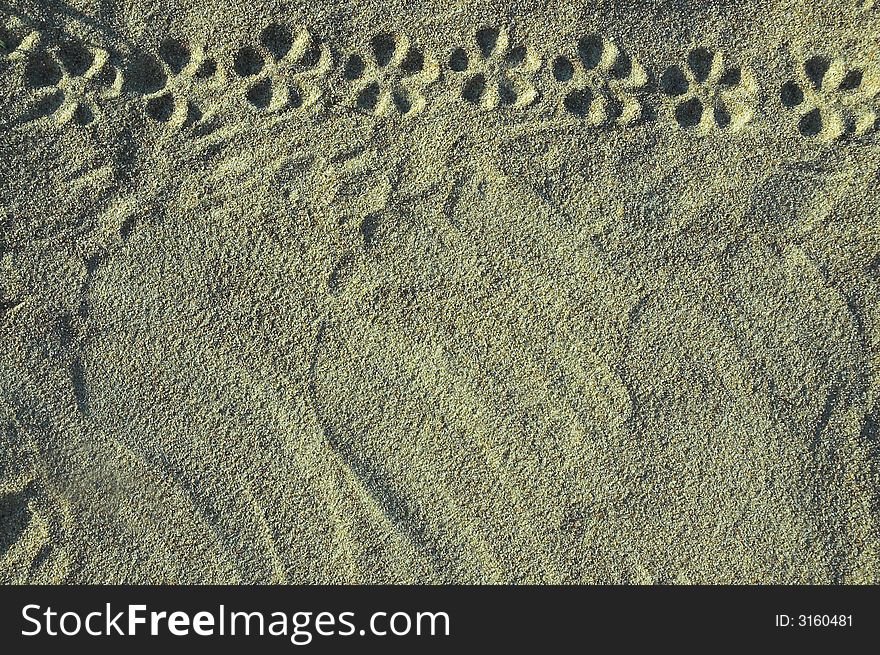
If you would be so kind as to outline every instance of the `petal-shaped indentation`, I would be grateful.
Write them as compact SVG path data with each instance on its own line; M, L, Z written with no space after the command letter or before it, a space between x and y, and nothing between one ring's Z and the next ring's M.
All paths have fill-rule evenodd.
M167 123L173 118L175 111L175 102L174 98L169 92L157 97L149 99L146 105L146 112L149 117L155 120L163 123Z
M72 41L64 41L57 48L56 55L61 65L68 74L72 76L82 76L92 67L94 60L94 53L78 42Z
M505 59L508 66L513 67L521 66L526 60L527 56L527 49L523 46L518 46L513 48L506 54Z
M486 79L484 75L480 73L473 76L464 84L461 95L463 99L473 104L479 103L486 89Z
M815 55L804 62L803 68L805 76L814 89L818 90L822 88L825 76L829 70L830 66L830 62L826 57L819 55Z
M823 129L823 122L821 113L817 107L802 115L798 125L799 132L806 137L814 137L819 135Z
M732 123L732 117L727 107L722 100L719 99L713 109L713 118L717 126L722 129L727 128Z
M77 103L72 116L72 122L78 125L83 126L90 124L95 120L94 110L88 105L82 102Z
M273 96L273 88L270 80L267 78L259 81L250 87L246 93L246 98L250 104L259 109L265 109L269 107L272 102Z
M564 83L570 81L574 75L574 67L571 61L567 57L561 56L557 56L552 63L552 73L555 80Z
M701 123L703 112L703 107L702 102L695 97L678 104L675 109L675 117L678 124L684 129L695 127Z
M283 59L291 50L294 42L292 32L287 26L277 23L273 23L264 28L260 35L260 42L273 59L276 61Z
M265 64L263 57L255 48L249 46L239 49L234 58L233 69L238 76L242 77L251 77L261 72Z
M402 89L397 89L392 94L392 100L395 107L401 115L406 115L412 110L412 101L411 101L408 93Z
M713 67L715 56L713 52L704 47L697 47L690 51L687 58L687 63L695 81L702 84L709 80Z
M413 75L422 71L425 65L425 61L423 53L415 48L410 48L407 53L400 66L401 70L404 75Z
M39 52L33 54L29 57L25 66L24 75L25 82L28 87L35 89L48 87L57 85L61 80L63 76L63 72L60 67L51 56L43 52Z
M110 63L105 63L102 67L94 72L91 78L92 82L99 88L100 92L103 97L115 97L119 95L120 89L122 82L122 76L118 69Z
M739 85L742 80L742 69L738 66L733 66L724 71L718 81L719 85L726 87L731 87Z
M576 89L568 93L563 100L563 105L568 112L578 117L584 118L589 114L590 106L592 102L592 93L588 88Z
M853 91L857 89L861 86L863 78L863 72L859 69L854 69L847 72L844 77L839 86L839 89L845 91Z
M303 106L305 102L305 97L303 92L299 87L291 86L287 91L287 98L286 103L293 109L297 109Z
M498 44L500 32L498 28L486 26L478 29L475 35L476 43L480 53L485 58L489 58L494 52Z
M41 39L39 32L35 31L32 27L16 17L12 17L4 22L0 22L0 58L7 58L11 60L21 60L36 49Z
M163 89L167 83L167 75L162 65L154 56L144 53L135 53L132 57L127 68L126 84L133 92L144 95L150 95Z
M781 87L780 94L780 100L785 107L791 109L801 104L804 100L804 93L800 86L795 81L788 81Z
M618 97L610 93L603 95L606 116L602 123L612 123L618 121L622 114L623 108L622 103Z
M0 55L7 56L16 51L23 39L22 34L16 30L12 30L3 25L0 25Z
M684 94L688 91L690 84L684 72L677 66L671 66L661 75L660 82L660 88L665 94L673 96L679 96Z
M345 80L352 81L361 78L364 74L366 65L362 57L357 54L353 54L348 57L343 68L343 77Z
M199 65L195 72L195 77L202 79L207 79L213 77L217 72L217 62L212 58L205 58Z
M602 61L605 48L605 42L602 36L595 34L589 34L579 39L577 47L579 57L585 70L591 70L597 68Z
M393 35L389 33L379 33L372 38L371 43L371 48L375 63L380 67L386 67L392 62L397 48L397 41Z
M183 124L188 125L192 125L201 121L204 117L204 113L200 107L191 101L185 101L182 114L183 116Z
M94 56L92 64L85 74L85 77L99 84L104 85L107 81L111 84L115 81L115 74L111 76L111 72L116 71L115 67L110 64L110 55L106 50L100 49L96 49L92 52Z
M500 83L498 86L498 95L500 103L508 106L516 104L519 96L515 88L510 83Z
M461 48L457 48L451 53L449 61L449 65L452 70L456 72L462 72L467 69L469 62L468 56L465 50Z
M610 66L609 71L610 74L613 79L620 80L625 79L630 76L633 70L633 63L629 55L622 51L619 51Z
M182 41L177 39L170 38L165 40L160 44L159 51L159 55L168 67L171 72L176 75L181 73L191 60L192 56L190 48Z
M358 94L356 100L356 106L359 110L367 112L373 112L377 107L381 90L377 82L372 82L363 88Z

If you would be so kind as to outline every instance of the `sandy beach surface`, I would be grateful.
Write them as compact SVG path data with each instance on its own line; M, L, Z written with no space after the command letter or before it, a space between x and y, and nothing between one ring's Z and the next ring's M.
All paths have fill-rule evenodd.
M179 0L0 1L0 583L877 583L880 575L880 5L870 0L550 2Z

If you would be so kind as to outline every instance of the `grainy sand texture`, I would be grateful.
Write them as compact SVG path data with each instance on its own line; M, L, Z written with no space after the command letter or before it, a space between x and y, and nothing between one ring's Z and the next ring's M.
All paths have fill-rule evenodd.
M263 0L0 0L0 582L91 583L876 583L880 577L880 213L880 6L870 0L461 2L446 0L295 2Z

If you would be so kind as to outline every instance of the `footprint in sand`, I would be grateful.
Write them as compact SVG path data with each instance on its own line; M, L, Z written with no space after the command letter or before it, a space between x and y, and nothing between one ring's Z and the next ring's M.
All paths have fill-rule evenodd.
M189 45L177 39L169 38L160 45L157 56L141 53L133 59L126 71L126 87L135 93L144 97L147 116L153 120L173 128L194 127L205 122L208 118L207 107L214 90L223 84L224 80L215 60L207 55L202 47Z
M634 61L616 45L598 34L591 34L580 38L572 49L555 57L551 66L551 75L561 90L561 107L568 114L583 120L592 126L630 125L640 120L643 114L643 104L639 96L646 90L648 79L647 73L639 63Z
M324 84L332 65L330 50L323 45L304 27L295 34L285 25L271 24L263 30L256 45L241 48L235 53L232 69L242 83L241 93L250 107L260 111L281 112L290 109L311 108L316 106L323 94Z
M423 111L426 105L425 93L428 87L439 79L439 64L421 49L412 44L407 36L383 32L375 35L369 42L369 54L353 53L348 56L342 70L343 81L352 87L350 105L359 111L377 116L392 117L411 117Z
M66 41L50 49L37 48L28 53L24 71L25 84L36 96L30 118L37 119L50 116L63 125L70 123L83 126L93 123L98 119L101 109L111 100L119 96L121 88L121 76L118 70L110 61L110 54L104 49L91 47L72 41Z
M3 464L0 468L0 584L49 584L62 582L67 573L70 562L63 544L71 519L69 506L59 495L52 491L46 481L45 467L37 455L22 444L22 433L9 424L3 438L3 446L0 450Z
M24 583L29 581L33 570L43 557L40 553L51 546L49 539L49 527L38 509L38 499L33 480L21 481L16 487L13 483L4 484L0 499L0 568L0 580L4 583Z
M667 96L669 105L676 122L683 129L706 134L716 129L736 131L744 127L755 115L759 92L756 76L750 68L726 62L722 54L703 47L696 47L689 52L685 66L670 66L661 76L660 89Z
M507 30L493 27L482 27L476 31L471 42L465 48L458 48L451 53L448 64L451 70L462 75L460 94L462 99L485 110L494 110L500 107L525 107L534 103L539 96L535 88L535 75L541 64L540 57L524 46L512 45L510 35Z
M801 135L826 141L833 141L846 137L858 138L873 132L880 121L877 104L877 99L880 94L880 78L875 71L856 67L850 68L842 60L816 55L805 60L799 69L796 79L786 82L780 90L780 100L784 107L794 112L797 117L797 128Z

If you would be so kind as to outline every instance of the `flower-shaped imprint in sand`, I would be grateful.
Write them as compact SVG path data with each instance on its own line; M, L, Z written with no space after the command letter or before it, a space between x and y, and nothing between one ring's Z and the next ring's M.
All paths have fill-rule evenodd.
M332 58L328 48L318 42L307 29L301 27L295 35L286 25L270 24L260 33L258 45L242 47L236 52L233 63L233 71L243 83L242 93L249 106L259 111L280 112L290 109L315 108L323 94L325 82L332 65Z
M459 93L464 100L485 110L494 110L500 107L524 107L534 103L538 96L534 83L535 75L541 64L540 58L523 45L513 46L507 30L487 26L477 30L472 41L467 47L454 49L449 60L449 67L455 72L464 75Z
M670 66L661 76L660 89L668 98L667 102L677 123L681 128L706 134L715 129L738 130L745 126L754 116L759 98L759 90L755 74L750 68L726 62L723 55L703 47L696 47L688 54L685 66Z
M370 41L368 54L353 53L348 56L342 69L342 77L352 88L349 104L359 111L379 116L394 116L409 117L420 113L426 106L425 92L439 77L439 64L422 50L411 43L408 37L385 32L377 33Z
M26 25L22 20L15 16L8 16L0 19L0 64L24 60L30 52L36 48L39 42L39 34L34 30Z
M183 41L171 38L165 40L159 47L158 58L152 55L142 55L128 68L127 83L135 92L144 97L146 113L151 119L175 128L198 125L208 119L206 108L211 101L214 91L222 85L224 80L215 60L207 55L201 46L191 47Z
M876 102L880 92L880 76L876 70L857 67L848 67L841 59L832 59L819 55L814 55L803 62L796 79L786 82L779 91L782 105L796 113L798 130L805 137L817 137L823 140L832 141L846 137L859 138L875 130L880 119Z
M627 55L616 45L598 34L589 34L579 39L572 51L558 55L553 59L551 69L553 78L562 88L561 105L564 111L597 127L613 124L630 125L637 122L643 115L643 105L639 96L646 90L648 78L644 68Z
M24 71L25 84L37 95L32 115L34 119L51 116L61 124L74 123L80 125L87 125L94 122L99 117L102 106L109 100L119 96L123 80L117 68L111 63L109 54L106 50L85 45L72 41L65 41L49 50L38 49L29 53Z

